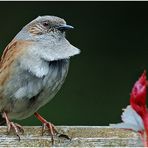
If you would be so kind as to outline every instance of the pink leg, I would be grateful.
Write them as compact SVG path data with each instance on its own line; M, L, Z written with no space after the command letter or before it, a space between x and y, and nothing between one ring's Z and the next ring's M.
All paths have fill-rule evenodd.
M58 135L59 137L63 137L67 139L71 139L66 135L62 134L59 134L57 130L53 124L47 121L40 115L36 112L36 113L33 114L41 121L43 125L42 130L42 136L45 131L45 127L47 127L49 131L49 132L51 135L52 144L54 144L54 137L53 139L54 135Z
M8 118L7 114L5 112L2 114L3 118L5 118L7 126L7 130L9 134L10 132L11 131L9 130L14 129L15 134L18 136L18 137L20 141L20 137L19 132L24 133L24 130L21 125L18 124L10 121Z

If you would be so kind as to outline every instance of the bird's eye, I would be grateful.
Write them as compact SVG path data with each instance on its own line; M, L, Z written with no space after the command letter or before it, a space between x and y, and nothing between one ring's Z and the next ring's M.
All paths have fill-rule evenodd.
M47 27L48 25L49 27L49 23L47 22L43 22L43 26Z

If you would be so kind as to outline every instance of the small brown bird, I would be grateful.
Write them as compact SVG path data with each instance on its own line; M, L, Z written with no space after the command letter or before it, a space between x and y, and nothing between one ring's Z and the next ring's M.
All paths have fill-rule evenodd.
M25 26L14 38L8 45L5 49L1 57L0 66L0 111L2 115L6 122L9 133L11 128L15 131L16 134L20 139L19 132L23 132L23 128L19 124L12 122L12 119L16 119L18 120L25 119L33 114L43 123L44 131L46 126L50 131L53 140L53 135L58 133L53 124L47 121L37 113L37 110L43 106L51 100L59 90L63 83L67 74L69 65L69 58L74 55L79 54L80 50L72 45L66 40L65 35L65 31L74 28L71 26L66 24L64 20L58 17L52 16L40 16Z

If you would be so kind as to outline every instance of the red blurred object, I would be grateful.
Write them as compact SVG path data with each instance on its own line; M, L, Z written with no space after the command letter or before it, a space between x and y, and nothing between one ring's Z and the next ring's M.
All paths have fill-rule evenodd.
M147 91L146 90L147 84L146 75L146 71L144 71L144 72L139 79L135 84L132 90L130 98L130 104L131 106L137 113L142 119L144 128L144 131L139 131L141 134L145 146L148 147L148 113L146 105L146 95Z
M148 147L148 112L146 104L146 99L147 89L148 83L146 79L146 71L144 71L140 78L136 82L133 87L130 96L130 105L128 105L122 114L122 116L121 117L123 122L121 123L116 124L112 124L111 127L116 128L122 128L132 130L136 132L140 133L142 140L144 144L144 146Z
M130 96L130 104L135 111L136 111L143 119L147 111L146 106L146 86L147 82L146 81L146 71L144 71L144 72L136 83L135 83Z

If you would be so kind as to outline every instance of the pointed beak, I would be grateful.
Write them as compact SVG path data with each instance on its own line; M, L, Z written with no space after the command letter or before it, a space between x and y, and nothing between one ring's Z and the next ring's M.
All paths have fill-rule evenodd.
M57 26L56 28L61 31L64 31L74 29L74 27L69 25L64 24L64 25Z

